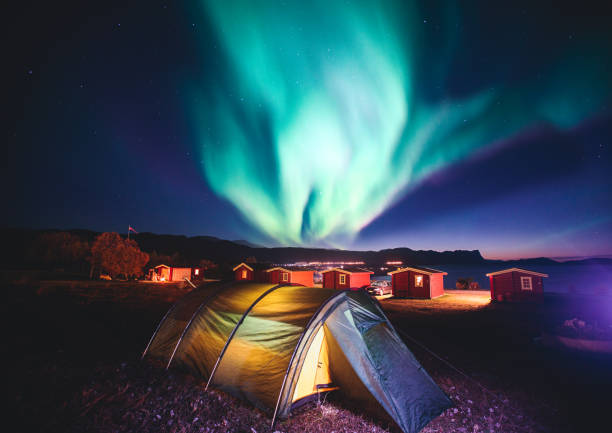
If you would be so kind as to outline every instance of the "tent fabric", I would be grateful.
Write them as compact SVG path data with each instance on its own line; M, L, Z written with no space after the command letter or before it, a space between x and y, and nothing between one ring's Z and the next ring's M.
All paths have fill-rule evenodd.
M169 360L183 331L200 305L213 295L217 293L223 286L216 284L209 284L188 293L178 300L170 309L166 315L162 320L143 354L143 358L147 352L151 353L155 353L158 358L163 358Z
M214 386L250 403L260 409L281 418L289 416L293 404L321 388L338 387L340 393L375 412L383 411L406 433L416 432L451 405L450 401L424 370L399 337L377 303L363 291L354 292L298 286L237 282L227 286L206 286L189 294L175 304L163 320L146 351L149 355L184 366L205 378Z

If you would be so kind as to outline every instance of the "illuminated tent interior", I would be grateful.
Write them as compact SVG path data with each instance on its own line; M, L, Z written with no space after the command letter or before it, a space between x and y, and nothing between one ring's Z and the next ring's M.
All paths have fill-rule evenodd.
M234 282L230 284L206 285L187 294L170 309L159 325L143 354L160 359L168 366L180 364L208 380L207 386L213 386L250 403L277 418L287 418L292 408L320 393L333 390L371 413L385 413L405 432L417 432L450 405L450 401L429 376L400 339L376 302L363 291L352 292L292 285L280 285L245 282Z

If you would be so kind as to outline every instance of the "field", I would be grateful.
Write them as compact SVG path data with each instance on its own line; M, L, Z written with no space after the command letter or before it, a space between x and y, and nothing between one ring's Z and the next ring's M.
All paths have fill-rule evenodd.
M202 380L178 370L167 371L152 363L139 361L139 357L156 325L172 302L188 290L171 284L54 282L31 284L5 284L6 300L3 315L7 320L6 342L8 367L8 395L13 406L8 413L15 418L19 431L114 431L225 432L381 432L398 430L379 419L371 419L350 404L331 395L329 400L304 407L271 430L269 416L220 392L204 392ZM427 426L423 432L556 432L587 431L607 424L607 398L612 381L610 359L560 351L540 346L538 340L542 330L566 319L587 314L603 320L609 310L601 302L593 304L561 297L548 297L545 304L520 306L489 304L486 292L455 292L432 301L384 299L380 303L405 342L455 405Z

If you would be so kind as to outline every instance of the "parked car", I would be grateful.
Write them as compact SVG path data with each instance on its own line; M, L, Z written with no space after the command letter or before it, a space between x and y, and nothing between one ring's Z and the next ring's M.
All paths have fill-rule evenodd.
M376 296L380 296L390 294L392 294L392 289L391 285L385 284L378 284L374 285L371 285L366 288L366 291L371 295Z

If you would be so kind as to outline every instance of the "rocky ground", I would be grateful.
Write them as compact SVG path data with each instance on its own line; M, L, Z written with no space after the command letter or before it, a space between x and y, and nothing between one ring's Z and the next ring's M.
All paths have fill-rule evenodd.
M302 407L288 419L271 427L269 416L221 392L215 391L204 392L202 380L178 370L167 371L151 362L140 362L139 357L150 335L172 301L183 293L182 288L168 288L158 293L133 286L129 295L98 288L89 293L56 285L53 290L36 287L5 287L9 297L3 308L7 326L8 390L18 431L167 432L394 432L398 429L379 419L372 419L337 396ZM432 301L384 299L382 305L407 344L434 379L451 398L455 406L430 423L423 432L544 432L585 431L598 426L605 405L597 393L607 391L612 383L608 359L565 353L541 347L536 343L540 328L571 312L555 301L546 306L521 308L492 306L482 299L462 298L457 294Z

